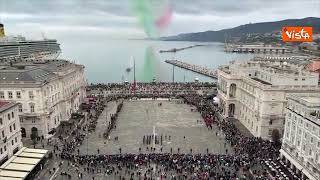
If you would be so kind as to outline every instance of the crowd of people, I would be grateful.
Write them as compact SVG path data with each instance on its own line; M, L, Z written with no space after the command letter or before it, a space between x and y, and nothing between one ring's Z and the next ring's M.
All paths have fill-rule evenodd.
M116 113L112 114L110 114L110 120L107 127L106 132L104 132L104 135L103 133L104 138L108 138L113 128L114 130L116 127L116 123L118 116L118 115L121 110L123 106L123 101L117 105L117 108Z
M200 155L202 154L179 154L165 153L161 154L152 153L148 154L128 154L106 155L74 155L66 158L71 161L85 167L85 171L89 173L95 173L99 172L110 175L110 170L112 174L118 174L124 177L130 177L130 179L151 179L151 177L160 177L160 179L207 179L211 178L218 179L236 179L240 170L247 168L248 162L244 161L244 159L237 156L208 154Z
M174 97L185 94L196 94L197 90L207 91L211 91L215 89L216 83L204 83L198 82L178 83L159 82L149 83L144 83L138 82L140 83L132 83L134 84L126 83L120 83L100 84L90 85L87 90L94 94L98 94L113 95L118 96L120 95L124 97L131 97L133 93L136 98L154 98L158 97L167 98Z
M207 151L207 154L192 154L192 150L187 154L174 153L170 152L161 152L157 153L151 149L148 154L142 154L140 150L138 154L122 154L120 149L118 154L112 155L104 154L86 155L74 152L82 143L86 135L87 128L94 131L97 119L104 107L105 102L122 98L134 98L131 96L111 96L107 98L99 97L97 102L89 112L89 123L85 124L80 128L76 128L72 139L65 141L59 155L62 158L83 167L87 173L102 173L108 175L117 175L121 177L130 177L130 179L149 179L153 176L161 177L163 179L171 178L182 179L235 179L238 177L248 178L249 170L255 166L260 165L267 160L276 160L279 155L279 146L270 141L248 136L244 136L231 120L230 121L218 118L216 105L208 98L193 94L181 96L184 102L193 106L201 115L205 124L210 130L214 124L224 133L226 142L230 144L234 153L224 155L212 154ZM162 144L163 136L144 135L142 139L142 143L148 146L154 142L158 144ZM104 136L108 137L112 129L115 128L117 116L123 106L121 102L117 107L117 113L112 115L110 123ZM249 171L258 179L266 179L269 175L264 167L260 170ZM91 88L124 88L124 84L111 84L107 85L99 85L91 86ZM145 85L142 82L141 86ZM190 86L186 84L183 86Z
M180 90L199 90L205 88L211 88L216 86L216 84L214 83L204 82L196 82L198 83L190 82L185 82L187 83L179 82L174 83L168 82L158 82L150 83L138 82L134 84L126 83L114 83L100 84L102 83L96 84L92 84L88 86L88 90L110 90L108 91L114 90L114 91L118 90L120 91L125 90L129 90L134 87L137 91L142 90L146 90L150 89L151 90L162 91L166 91L167 89Z

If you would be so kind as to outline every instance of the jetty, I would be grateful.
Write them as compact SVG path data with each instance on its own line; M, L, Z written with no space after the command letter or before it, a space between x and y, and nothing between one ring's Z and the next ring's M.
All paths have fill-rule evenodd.
M217 74L216 70L201 66L197 65L195 65L180 61L176 60L165 60L165 62L174 66L176 66L184 69L189 70L202 75L212 78L217 79Z
M174 53L178 51L182 51L183 50L192 48L202 46L206 46L204 45L196 44L198 45L194 45L181 48L175 48L167 50L160 50L159 53L169 53L173 52Z
M283 54L293 52L289 48L280 46L262 45L225 45L225 51L227 52L244 53L265 53L263 54L270 53L268 54L276 53Z

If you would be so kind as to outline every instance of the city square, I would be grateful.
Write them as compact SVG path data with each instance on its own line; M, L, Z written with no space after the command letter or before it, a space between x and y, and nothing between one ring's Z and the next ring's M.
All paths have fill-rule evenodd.
M183 100L156 100L147 99L143 100L125 101L123 108L120 113L117 121L116 128L112 131L109 139L103 138L103 133L106 131L110 114L114 110L115 102L108 103L106 108L99 118L96 131L88 135L80 147L80 154L96 154L98 149L101 154L118 154L121 147L122 153L139 153L139 148L141 148L141 153L148 153L146 148L156 147L156 153L160 153L161 147L163 153L169 153L172 147L174 153L177 153L177 149L180 148L180 153L189 153L191 148L194 153L206 153L207 149L210 153L221 154L225 154L227 149L231 154L230 145L225 143L223 133L218 130L215 125L212 130L206 127L199 113L194 106L181 103ZM143 145L143 136L152 135L163 136L163 145L152 143L149 145ZM118 140L114 139L118 136ZM162 105L158 106L160 102Z

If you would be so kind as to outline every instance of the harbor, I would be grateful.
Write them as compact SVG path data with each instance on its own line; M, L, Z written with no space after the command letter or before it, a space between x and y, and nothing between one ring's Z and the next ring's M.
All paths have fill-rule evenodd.
M165 60L165 62L174 66L176 66L184 69L189 70L202 75L212 78L217 79L217 74L215 70L213 69L209 69L209 68L197 65L195 65L180 61L176 60Z
M244 53L259 53L270 54L274 53L279 54L291 53L292 51L292 50L286 47L279 46L265 45L252 45L248 44L244 45L230 45L226 44L225 47L225 52Z

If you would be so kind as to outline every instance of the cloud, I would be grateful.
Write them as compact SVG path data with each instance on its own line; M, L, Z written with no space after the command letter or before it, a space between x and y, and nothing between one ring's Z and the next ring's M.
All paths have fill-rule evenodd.
M82 29L85 31L96 32L95 35L100 33L113 35L115 32L130 36L132 35L144 37L143 30L139 28L138 23L131 10L131 0L57 0L53 1L37 0L21 0L17 1L9 0L0 0L0 20L4 23L11 34L20 33L24 35L28 35L35 36L40 31L49 31L53 30L66 35ZM181 33L211 30L217 30L236 26L249 23L280 20L288 18L320 17L320 0L284 0L280 1L276 0L209 0L170 0L174 12L171 25L160 35L171 35ZM38 32L32 33L33 30Z

